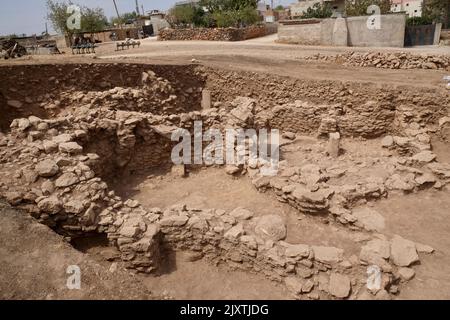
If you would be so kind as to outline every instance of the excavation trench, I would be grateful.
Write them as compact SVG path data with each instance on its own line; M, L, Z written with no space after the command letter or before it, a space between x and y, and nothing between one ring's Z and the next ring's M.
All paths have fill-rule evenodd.
M367 203L387 197L390 192L416 192L448 183L447 167L425 168L421 160L433 155L422 154L418 161L409 157L432 150L427 126L434 126L443 114L442 104L449 104L449 96L439 91L413 92L406 88L399 91L362 85L320 81L305 81L285 77L216 69L195 65L183 66L131 64L73 64L0 67L0 173L4 175L0 195L59 233L71 239L74 246L82 251L111 244L117 249L108 259L124 263L125 267L147 273L170 272L169 252L176 250L195 252L191 259L201 258L236 269L264 274L271 280L284 281L296 274L316 280L304 283L306 295L319 285L319 275L327 271L340 272L360 281L366 270L358 263L349 262L350 256L359 254L361 247L357 243L373 231L382 232L381 224L366 225ZM267 177L261 174L264 164L175 166L170 157L175 143L170 136L178 127L187 130L194 141L194 123L201 121L203 132L213 128L223 133L228 128L279 130L282 135L280 167L276 177ZM337 153L332 155L330 134L338 135ZM381 261L386 274L392 274L392 267L384 257ZM320 250L332 250L331 256L320 257ZM396 277L386 286L399 286ZM352 292L357 293L361 286L355 284ZM285 254L288 249L295 252L292 256ZM392 138L390 143L383 139L386 135Z

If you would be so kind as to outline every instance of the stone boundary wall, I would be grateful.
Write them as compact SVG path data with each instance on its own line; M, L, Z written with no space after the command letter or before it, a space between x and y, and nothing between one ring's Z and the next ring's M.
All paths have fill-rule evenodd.
M203 28L181 29L166 29L159 32L158 41L183 40L196 40L219 41L241 41L254 38L266 36L267 35L276 33L278 28L276 24L268 24L264 25L251 26L244 28Z

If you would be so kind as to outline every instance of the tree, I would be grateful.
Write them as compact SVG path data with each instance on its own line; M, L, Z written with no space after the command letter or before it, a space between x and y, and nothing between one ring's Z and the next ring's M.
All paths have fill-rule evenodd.
M201 6L207 8L208 14L210 14L218 27L239 27L253 24L261 20L256 10L259 0L201 0L199 4Z
M103 30L108 24L106 16L105 16L102 8L96 8L80 7L81 11L81 26L80 30L72 30L68 28L67 21L71 14L67 12L68 7L73 4L71 1L67 2L58 2L54 0L47 0L47 18L52 24L54 29L58 32L66 35L71 39L74 34L78 32L89 32L91 33Z
M258 13L254 7L252 6L248 6L238 10L239 23L245 25L252 25L260 21L261 19Z
M213 17L218 27L222 28L236 25L238 18L235 11L216 11L213 13Z
M62 34L71 36L74 32L67 27L67 20L70 16L67 11L69 4L62 2L64 3L57 2L53 0L47 0L47 18L51 23L56 31Z
M301 16L301 19L303 19L320 18L318 19L328 18L332 16L332 11L331 6L327 3L323 2L325 3L316 3L311 7L309 7L305 13Z
M239 27L253 24L259 21L260 18L256 10L257 4L259 0L201 0L198 5L187 4L175 6L169 11L168 20L173 27L185 27L189 26L202 27L212 27L216 26L221 27Z
M278 11L284 11L285 9L283 5L279 5L273 10Z
M445 29L446 28L450 27L450 0L424 0L422 16L430 19L436 22L442 22Z
M122 14L120 18L116 17L111 18L111 23L112 25L116 25L125 24L130 21L136 21L137 17L138 19L138 14L134 11L132 12L130 12Z
M167 19L169 23L172 27L187 27L191 25L193 25L194 21L195 10L193 5L188 4L186 5L182 5L176 6L169 10L169 12L167 16Z
M251 8L256 9L258 4L259 0L201 0L199 5L207 8L208 12L214 14L215 12L234 11L239 11L245 8Z
M84 32L88 32L92 33L97 32L104 30L107 25L108 25L108 21L104 13L103 9L99 8L94 8L92 9L87 7L83 7L82 9L81 30Z
M241 27L251 25L257 23L260 19L259 15L255 9L251 7L247 7L239 10L216 11L213 15L214 18L218 27Z
M358 16L371 15L372 13L368 13L367 10L369 6L374 5L378 6L380 9L380 14L386 14L390 12L392 7L392 0L352 0L345 2L345 11L347 16Z

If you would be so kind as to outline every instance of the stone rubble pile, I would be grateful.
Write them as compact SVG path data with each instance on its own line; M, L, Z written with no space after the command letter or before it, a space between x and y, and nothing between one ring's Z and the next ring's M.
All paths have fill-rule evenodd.
M78 105L86 105L91 108L102 107L118 110L145 112L162 115L178 114L184 112L186 107L185 103L195 95L201 94L201 88L195 87L189 88L182 94L178 94L171 84L168 80L158 76L151 70L142 73L141 85L134 87L116 87L99 91L78 91L70 90L60 93L56 101L51 97L41 99L39 106L48 112L56 114L64 107Z
M334 56L329 56L318 54L307 58L307 60L312 60L336 62L341 63L346 66L372 67L390 69L422 69L449 70L450 66L450 56L418 55L402 52L393 52L389 53L379 52L369 52L365 53L351 52L340 54Z

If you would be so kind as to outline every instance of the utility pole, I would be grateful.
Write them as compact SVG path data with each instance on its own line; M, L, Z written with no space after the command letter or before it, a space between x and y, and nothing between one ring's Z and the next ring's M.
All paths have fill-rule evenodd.
M120 15L118 10L117 5L115 0L113 0L114 5L118 19L120 28L122 29L122 25Z
M140 16L140 13L138 0L135 0L136 8L136 12L137 16Z

